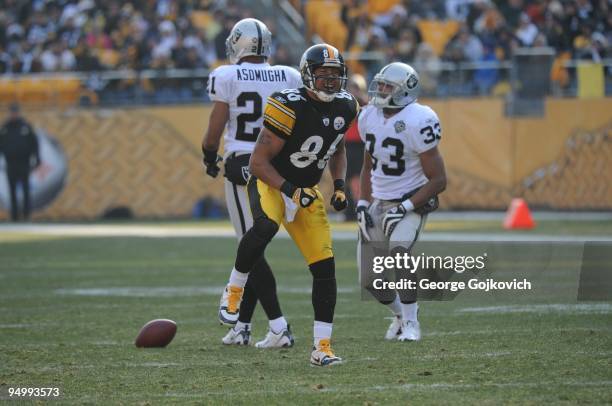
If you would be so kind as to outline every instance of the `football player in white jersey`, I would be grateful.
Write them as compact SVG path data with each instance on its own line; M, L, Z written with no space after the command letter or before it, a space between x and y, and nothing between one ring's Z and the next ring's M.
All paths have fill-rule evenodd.
M210 74L207 89L213 104L207 131L202 142L203 160L208 176L216 177L220 169L218 164L223 160L225 169L225 195L230 218L239 239L253 224L246 187L249 174L248 167L250 157L263 124L263 110L267 97L277 91L289 88L297 88L302 86L301 76L297 70L286 66L271 66L267 61L271 51L271 34L266 25L257 19L247 18L236 23L226 41L227 56L232 64L218 67ZM269 320L270 329L265 339L255 344L260 348L293 346L293 339L290 329L281 311L276 292L276 281L263 255L253 266L246 286L240 308L230 308L222 303L218 318L222 323L232 327L221 341L226 345L250 345L251 320L258 298ZM223 159L218 154L221 136L225 129Z
M446 177L443 159L437 147L441 137L441 129L438 117L430 107L418 103L419 79L417 72L407 64L395 62L384 67L374 78L369 88L370 103L362 110L358 120L358 128L361 139L365 142L364 162L360 177L361 195L356 208L360 233L359 252L368 241L387 241L391 251L409 252L416 241L429 213L438 207L438 195L446 188ZM418 341L421 335L417 314L416 291L387 291L374 293L378 301L388 306L395 316L385 336L387 340Z

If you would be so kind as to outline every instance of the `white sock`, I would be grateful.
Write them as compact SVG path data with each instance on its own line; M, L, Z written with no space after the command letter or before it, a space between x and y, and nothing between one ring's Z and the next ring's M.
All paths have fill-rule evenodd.
M243 273L236 270L234 267L230 275L229 282L230 285L235 286L242 288L245 286L248 278L248 273Z
M238 321L237 322L233 330L237 332L245 328L247 328L250 332L251 328L251 323L245 323Z
M403 320L408 321L417 321L418 305L416 302L415 303L407 304L401 304L401 311Z
M330 323L318 321L315 320L313 329L314 343L316 347L321 339L331 339L333 324L334 323Z
M396 292L396 295L394 301L389 304L386 305L391 311L395 316L401 317L402 312L400 299Z
M269 325L271 330L276 334L280 333L282 331L287 328L287 322L283 315L281 317L271 320L269 320Z

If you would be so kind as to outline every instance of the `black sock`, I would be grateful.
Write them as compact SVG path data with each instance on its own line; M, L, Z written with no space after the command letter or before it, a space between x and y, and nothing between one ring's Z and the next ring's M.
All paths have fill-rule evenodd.
M337 287L335 275L335 263L333 257L314 263L309 266L311 272L313 276L312 293L312 302L314 310L314 320L323 322L332 323L335 310L337 291Z
M238 321L245 323L251 323L252 317L256 307L257 303L257 296L253 280L253 272L251 271L247 280L244 290L241 304L240 305L240 309Z
M269 320L273 320L283 316L277 294L275 278L269 265L263 255L255 264L252 269L253 281L254 290Z

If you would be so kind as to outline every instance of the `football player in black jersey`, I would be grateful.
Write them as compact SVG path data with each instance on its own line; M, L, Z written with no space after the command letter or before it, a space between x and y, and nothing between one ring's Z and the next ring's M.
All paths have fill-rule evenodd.
M303 255L313 276L312 299L314 310L314 346L311 358L312 365L323 366L341 362L341 358L334 355L330 345L337 291L330 228L322 196L317 185L328 162L334 182L334 193L331 199L332 206L339 211L346 208L347 203L344 191L344 181L346 169L346 157L343 136L357 116L359 108L356 99L345 91L347 72L343 58L336 48L327 44L319 44L311 47L302 55L300 70L304 87L277 92L268 97L264 115L264 127L259 136L250 161L251 176L247 186L254 223L240 241L235 264L221 302L238 309L249 270L262 255L282 223Z

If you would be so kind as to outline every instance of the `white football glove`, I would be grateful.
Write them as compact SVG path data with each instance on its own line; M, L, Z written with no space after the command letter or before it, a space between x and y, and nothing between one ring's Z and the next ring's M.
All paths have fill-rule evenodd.
M356 209L357 220L360 231L362 236L365 241L370 241L370 237L367 229L374 226L372 218L368 211L368 205L360 201Z
M401 204L400 204L388 210L383 219L383 232L388 239L392 233L399 222L400 222L407 212L406 208Z

